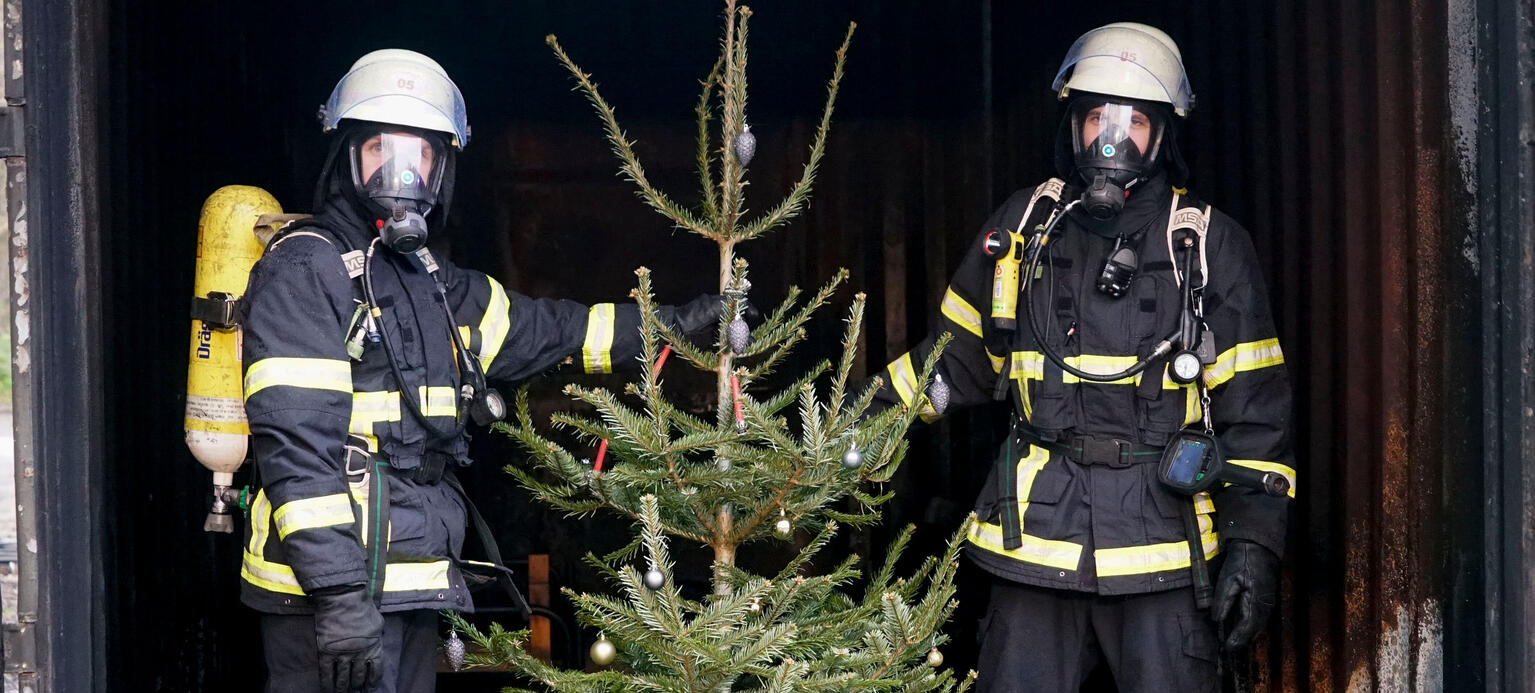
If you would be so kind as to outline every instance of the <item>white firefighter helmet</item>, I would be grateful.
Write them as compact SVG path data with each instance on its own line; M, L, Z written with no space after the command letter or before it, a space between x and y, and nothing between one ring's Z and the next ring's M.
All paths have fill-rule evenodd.
M1170 104L1177 115L1184 117L1193 109L1195 99L1187 79L1178 47L1167 34L1149 25L1121 21L1084 33L1070 48L1051 86L1063 100L1075 92L1080 91Z
M464 101L460 91L437 62L417 52L400 49L384 49L371 52L359 58L337 84L320 113L324 131L331 132L343 119L378 122L442 132L453 147L460 150L467 144L470 134Z

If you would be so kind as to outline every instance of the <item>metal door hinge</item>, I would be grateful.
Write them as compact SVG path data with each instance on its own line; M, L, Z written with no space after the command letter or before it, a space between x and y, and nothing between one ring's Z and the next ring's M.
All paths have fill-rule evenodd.
M24 136L25 116L25 108L21 105L0 105L0 158L19 157L25 156Z

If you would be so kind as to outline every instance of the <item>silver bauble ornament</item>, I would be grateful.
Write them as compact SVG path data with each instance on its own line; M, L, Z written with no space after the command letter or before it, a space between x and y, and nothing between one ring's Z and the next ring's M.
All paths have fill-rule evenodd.
M939 414L943 414L949 404L950 396L950 390L948 385L944 381L941 375L935 374L933 382L929 385L929 400L934 410Z
M727 337L732 351L738 354L743 353L749 345L750 328L741 315L737 314L727 327Z
M730 471L732 467L731 461L727 458L720 458L718 461L718 470L727 472Z
M466 648L465 644L459 637L456 630L450 630L449 637L445 647L447 660L453 671L458 671L462 669L464 665L466 654Z
M781 517L775 524L774 530L776 535L780 538L787 539L791 537L793 533L793 524L785 517Z
M754 135L751 131L749 125L744 125L742 133L739 133L735 141L735 147L737 159L741 166L748 166L754 155L756 148L756 139Z
M748 612L754 615L760 613L762 609L760 599L754 598L748 606Z
M748 425L744 418L736 419L736 428L739 434L745 434L748 429Z
M939 667L943 664L944 658L941 652L934 646L927 655L926 660L926 664L930 667L935 668Z
M651 590L658 590L665 586L666 582L666 578L662 572L653 566L644 574L643 579L645 586Z
M600 667L606 667L612 664L616 657L616 647L603 635L599 635L598 640L592 644L589 650L589 656L592 662Z
M856 446L851 446L845 453L842 460L842 464L846 469L853 470L857 469L862 466L863 461L862 454Z

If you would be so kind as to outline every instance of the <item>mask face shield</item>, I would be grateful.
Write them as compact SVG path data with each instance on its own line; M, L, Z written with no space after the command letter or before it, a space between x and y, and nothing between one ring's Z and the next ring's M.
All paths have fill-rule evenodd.
M1089 189L1083 202L1087 212L1095 218L1106 219L1118 214L1128 190L1155 171L1166 125L1164 116L1157 109L1128 100L1105 97L1082 96L1071 103L1069 114L1074 163L1077 173Z
M350 151L352 162L353 184L362 195L379 203L386 213L396 204L410 202L422 214L436 204L441 182L438 154L444 150L437 137L400 131L363 133L354 136Z
M379 230L384 243L398 252L411 252L425 244L427 231L424 217L437 205L442 183L452 162L441 138L431 133L396 130L389 131L365 130L351 136L348 147L353 190L384 224Z

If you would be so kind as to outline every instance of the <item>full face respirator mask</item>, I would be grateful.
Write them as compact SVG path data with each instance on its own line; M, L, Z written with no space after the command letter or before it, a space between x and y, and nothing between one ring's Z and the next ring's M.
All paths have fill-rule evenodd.
M373 215L382 243L395 252L411 253L425 246L428 238L427 215L437 206L444 180L450 177L453 163L451 150L435 133L403 130L354 132L348 139L347 147L350 164L352 198Z
M1072 101L1068 114L1075 172L1084 186L1082 210L1096 220L1111 220L1120 213L1131 190L1154 174L1166 126L1166 119L1161 110L1129 100L1085 95Z

